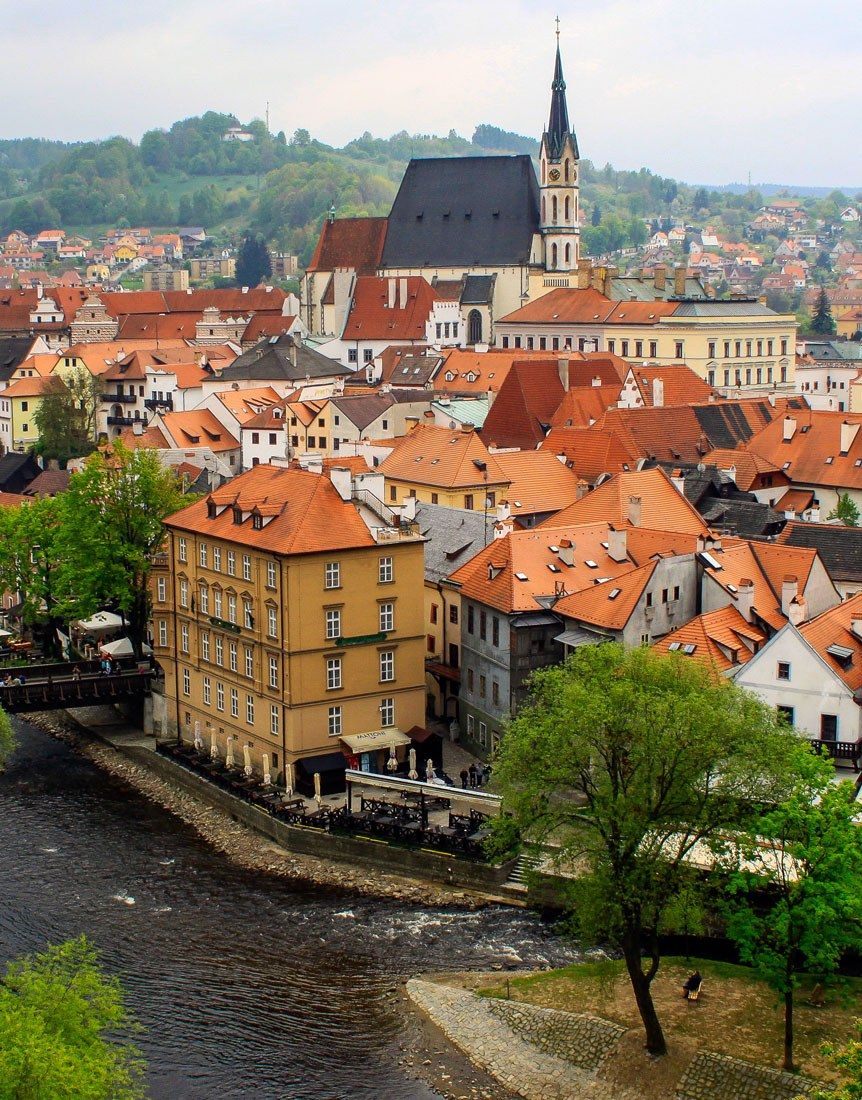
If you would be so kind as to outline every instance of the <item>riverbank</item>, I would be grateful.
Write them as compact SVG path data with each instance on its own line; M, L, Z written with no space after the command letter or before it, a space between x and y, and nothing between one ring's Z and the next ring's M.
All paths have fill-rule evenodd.
M124 781L145 797L157 803L191 827L211 846L245 869L277 876L285 880L342 891L346 894L386 898L428 907L452 906L469 910L494 903L488 897L464 889L420 882L400 876L290 852L233 819L222 810L205 804L180 787L157 775L101 738L98 729L91 730L79 719L63 711L27 715L27 721L53 736L63 740L101 769Z
M692 1019L699 1018L703 1033L696 1036L673 1026L664 1012L670 1048L667 1056L657 1059L644 1052L642 1031L638 1025L607 1018L593 1011L598 1000L587 995L588 984L571 983L584 996L562 997L567 1009L557 1008L558 996L552 996L553 1006L527 999L536 988L554 989L561 976L583 968L579 967L500 980L499 975L440 975L431 980L413 979L407 983L407 993L419 1014L435 1023L450 1043L499 1084L525 1100L675 1100L794 1100L809 1093L816 1084L811 1078L785 1073L737 1056L746 1047L745 1036L760 1024L760 1017L752 1014L746 1024L728 1029L723 997L733 992L711 980L709 994L696 1003L684 1002L675 986L677 1000ZM744 1007L748 1013L760 1006L753 1002ZM736 1055L720 1052L729 1045Z

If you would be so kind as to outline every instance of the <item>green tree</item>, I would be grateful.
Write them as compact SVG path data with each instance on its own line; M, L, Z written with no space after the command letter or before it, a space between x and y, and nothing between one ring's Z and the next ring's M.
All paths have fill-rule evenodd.
M845 949L857 945L862 924L862 883L858 871L862 857L862 836L854 820L857 810L852 783L834 784L832 762L810 756L790 793L730 845L719 848L734 867L723 893L728 914L727 933L738 945L742 961L751 965L783 1000L785 1017L783 1067L793 1071L794 995L803 971L823 981L835 972Z
M847 492L839 496L835 506L829 514L827 519L832 520L840 520L845 526L852 527L858 527L860 518L860 512L858 507Z
M840 1048L830 1043L824 1044L822 1051L831 1057L835 1065L842 1073L845 1079L843 1083L835 1086L816 1089L809 1095L809 1100L862 1100L862 1020L857 1020L856 1025L858 1036Z
M692 199L692 207L694 211L707 210L710 208L710 202L709 195L706 189L702 187L696 190Z
M508 729L495 764L495 778L516 821L529 838L540 842L552 837L560 862L577 870L573 914L583 935L609 942L622 951L650 1053L666 1054L666 1042L650 990L660 964L659 934L679 917L678 895L691 893L693 873L688 858L692 849L720 831L747 820L756 799L781 796L783 772L808 748L776 719L775 711L728 682L716 684L703 666L679 656L661 656L649 649L626 650L617 644L583 647L563 665L536 672L531 681L532 699Z
M33 416L38 435L38 442L33 449L45 459L56 459L63 467L71 457L82 457L91 453L95 446L96 430L96 419L100 390L99 381L83 368L76 368L63 378L52 376L51 383Z
M182 494L174 471L164 468L155 454L143 449L129 450L116 440L111 448L90 455L82 471L74 475L63 498L65 511L61 539L65 562L75 580L75 596L80 614L89 614L107 605L116 606L128 622L128 635L136 656L142 652L150 609L149 580L152 556L164 539L163 519L189 502Z
M821 285L816 308L811 323L811 331L821 335L835 335L836 327L832 314L829 300L825 286Z
M139 1028L127 1011L119 981L102 973L96 949L83 937L9 963L0 987L0 1096L25 1100L130 1100L144 1096L143 1059L131 1039Z
M0 772L4 768L16 745L16 739L8 715L0 708Z
M264 240L261 236L246 232L238 253L236 267L236 281L239 286L257 287L263 279L271 274L271 262L268 249Z
M41 638L42 647L46 654L60 655L61 648L56 631L65 627L66 618L74 611L74 582L66 563L64 547L65 498L61 495L56 497L34 498L31 502L0 508L0 584L4 589L20 593L22 621Z

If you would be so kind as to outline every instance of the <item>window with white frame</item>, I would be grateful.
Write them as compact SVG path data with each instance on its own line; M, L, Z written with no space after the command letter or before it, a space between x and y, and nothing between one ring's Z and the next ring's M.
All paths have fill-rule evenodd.
M277 608L270 606L267 610L268 627L267 628L268 636L272 638L276 638L278 633L277 628Z
M395 680L395 656L394 651L381 651L379 654L379 678L380 682L390 682Z
M205 661L210 661L210 636L208 631L201 631L201 659Z
M238 693L237 689L231 687L230 692L230 713L233 718L238 718L239 714Z
M157 580L157 600L162 603L166 602L167 588L167 578L160 576Z
M326 659L326 682L327 690L335 690L342 688L342 659L338 657Z
M273 736L277 736L279 733L279 707L272 703L270 710L270 731Z
M167 622L164 620L158 620L158 631L159 645L162 647L166 647L168 643L168 633Z
M479 723L479 744L483 747L487 747L487 724L481 720Z
M189 628L188 624L184 623L181 626L181 652L185 654L189 654Z
M237 672L237 667L238 647L236 641L230 641L228 646L229 650L229 667L232 672Z
M394 630L394 604L389 602L379 604L379 628L380 632L390 632Z
M381 701L380 705L381 727L390 727L395 725L395 701L393 697L384 697Z
M340 562L327 562L325 565L325 572L324 585L325 589L336 589L340 587Z
M326 640L338 639L341 635L341 613L340 609L326 609Z
M178 560L182 563L187 563L187 541L185 537L179 537L178 542Z
M279 678L278 657L270 655L268 663L269 671L269 687L274 689L278 688Z
M203 701L204 705L209 706L211 705L211 681L209 677L205 676L203 679Z
M251 601L243 598L243 622L246 629L253 629L254 625L253 610L253 606Z
M334 737L340 736L342 732L342 706L333 706L328 708L328 730L329 736Z
M267 586L270 588L276 588L277 567L275 562L269 561L267 564Z
M384 556L379 558L379 562L378 577L379 583L390 583L394 580L393 559L391 556Z
M227 574L230 576L235 576L236 572L236 553L232 550L228 550L226 555L227 567Z
M222 552L220 547L213 547L213 570L221 572Z
M183 669L183 693L186 697L190 695L190 673L188 669Z
M224 703L225 703L224 694L224 686L222 682L218 681L216 683L216 710L223 712L225 708Z
M222 618L222 591L217 588L213 588L213 613L216 618Z
M242 564L242 575L244 580L249 581L252 579L251 558L249 555L243 555Z
M475 734L475 717L471 714L467 714L467 733L468 737L473 738Z
M208 549L207 544L203 542L199 544L199 563L202 568L206 568L208 565Z
M215 663L219 666L223 666L223 653L224 645L222 637L217 635L215 638Z
M228 621L233 624L235 624L237 620L237 599L235 594L229 592L227 601L228 611Z
M202 614L209 614L209 590L205 585L201 585L199 592L200 599L199 608Z
M245 674L247 678L253 678L254 670L253 649L250 647L245 647Z
M254 724L254 696L247 693L246 700L246 720L247 724L252 725Z
M188 581L185 579L181 579L179 585L180 605L183 609L188 607L188 594L189 590Z

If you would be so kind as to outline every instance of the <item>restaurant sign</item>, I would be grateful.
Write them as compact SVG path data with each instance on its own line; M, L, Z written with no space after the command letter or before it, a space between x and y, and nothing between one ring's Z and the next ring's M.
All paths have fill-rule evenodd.
M378 643L386 641L387 637L386 632L379 632L374 634L358 636L340 637L337 639L335 644L340 647Z

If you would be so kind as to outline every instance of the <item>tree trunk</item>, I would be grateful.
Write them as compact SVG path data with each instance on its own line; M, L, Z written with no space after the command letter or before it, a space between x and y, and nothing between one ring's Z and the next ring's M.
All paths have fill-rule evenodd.
M651 1054L661 1056L667 1053L666 1042L651 994L651 983L642 970L640 946L635 936L626 936L623 945L623 952L638 1010L644 1026L647 1051Z
M784 1040L784 1056L783 1067L785 1071L791 1072L795 1070L793 1062L793 1026L794 992L792 986L789 986L784 995L785 1017Z

